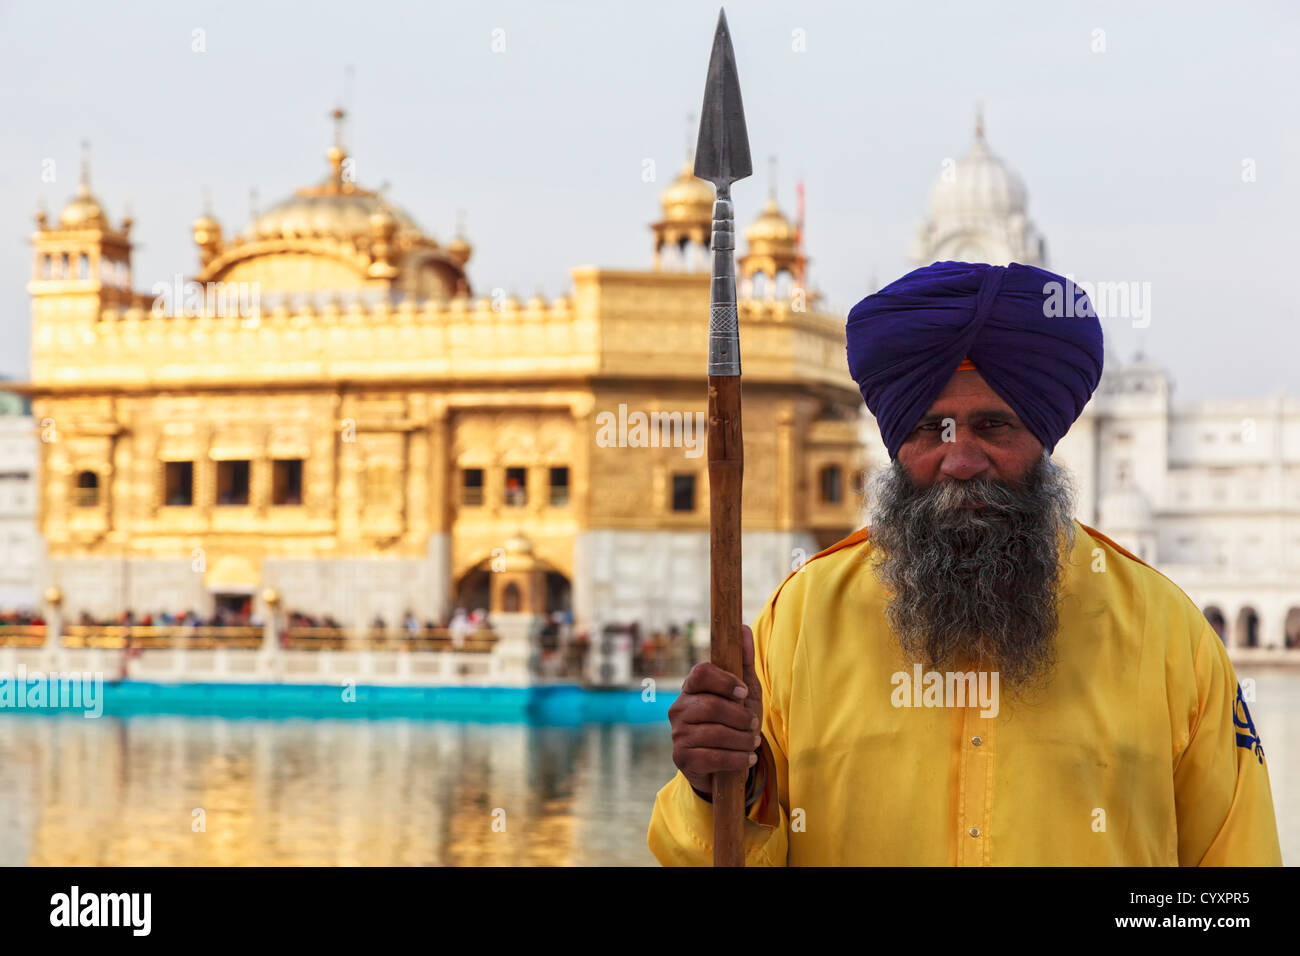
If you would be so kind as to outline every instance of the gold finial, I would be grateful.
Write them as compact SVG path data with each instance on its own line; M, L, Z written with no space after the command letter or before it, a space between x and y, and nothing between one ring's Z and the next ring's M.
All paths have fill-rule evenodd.
M769 193L769 197L772 201L776 201L777 189L777 155L769 155L769 176L770 182Z
M342 151L343 146L343 139L344 121L346 117L346 113L341 107L337 107L332 110L330 115L334 121L334 145Z
M975 138L979 141L983 141L985 134L984 114L982 102L977 102L976 109Z
M346 113L341 107L335 107L330 114L334 122L334 144L326 151L331 166L334 183L341 185L343 181L342 167L346 154L343 144L344 124Z

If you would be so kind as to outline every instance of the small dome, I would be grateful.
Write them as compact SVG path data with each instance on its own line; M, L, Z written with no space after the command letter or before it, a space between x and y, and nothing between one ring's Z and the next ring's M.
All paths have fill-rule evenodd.
M712 221L712 212L715 195L714 187L707 182L694 176L693 171L693 163L688 159L673 182L665 190L661 197L665 220L676 221L684 220L697 221L702 218Z
M88 186L83 182L78 188L76 195L61 213L60 223L63 228L71 229L104 228L108 225L104 211L98 200L91 194Z
M968 153L942 174L932 189L930 199L932 215L936 219L968 219L988 217L1006 217L1025 214L1027 206L1027 191L1021 178L989 150L980 124L977 128L975 141Z
M470 243L461 236L457 236L451 240L446 248L447 252L459 265L464 266L468 261L472 253L472 247Z
M764 207L761 214L745 231L745 237L751 243L759 242L792 243L797 241L797 228L780 210L774 197L770 197Z
M195 235L197 241L204 241L199 235L215 236L219 235L221 229L220 225L215 219L206 214L201 216L193 222L192 229Z

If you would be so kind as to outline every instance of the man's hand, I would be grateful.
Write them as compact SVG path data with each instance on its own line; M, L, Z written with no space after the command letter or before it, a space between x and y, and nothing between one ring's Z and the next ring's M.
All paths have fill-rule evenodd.
M757 762L763 715L761 686L755 671L753 635L749 626L741 626L744 669L744 686L730 673L710 662L697 663L684 681L681 692L668 711L672 731L674 763L697 792L711 800L713 774L720 771L747 771Z

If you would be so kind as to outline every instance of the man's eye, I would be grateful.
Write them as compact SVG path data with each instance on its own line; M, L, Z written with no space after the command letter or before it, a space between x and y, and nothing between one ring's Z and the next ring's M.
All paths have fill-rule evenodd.
M1001 426L1010 427L1010 423L1000 420L994 420L990 419L985 421L982 427L988 428Z
M932 431L936 430L940 427L940 423L935 422L924 424L919 426L917 430Z

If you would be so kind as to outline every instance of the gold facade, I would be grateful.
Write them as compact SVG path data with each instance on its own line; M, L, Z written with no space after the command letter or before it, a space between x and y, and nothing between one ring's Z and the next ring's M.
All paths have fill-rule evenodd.
M522 534L540 567L573 582L577 536L589 530L708 530L707 462L676 447L611 447L597 438L602 412L704 413L708 272L666 270L660 252L698 244L706 190L678 181L657 224L654 271L573 270L571 294L551 301L475 298L464 270L471 249L462 237L442 246L383 198L346 181L347 158L338 144L329 151L330 176L256 217L244 235L227 239L209 213L194 224L204 295L170 296L131 289L129 222L115 230L86 185L57 226L39 216L34 242L32 381L26 388L43 435L39 519L55 578L61 561L97 558L187 560L201 549L206 589L262 587L265 560L378 557L425 560L439 548L443 611L464 583ZM857 413L860 399L845 375L843 322L798 289L793 297L743 300L740 305L746 454L744 529L806 532L824 545L855 528L860 504L852 479L861 465ZM762 270L802 276L803 255L770 231L774 206L764 212ZM694 508L674 511L674 476L695 475ZM840 493L827 495L825 469L838 469ZM241 301L238 283L257 291Z

